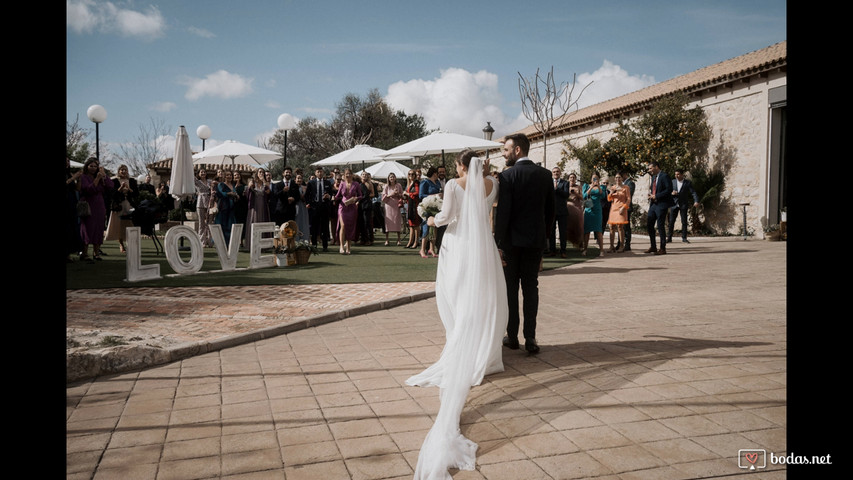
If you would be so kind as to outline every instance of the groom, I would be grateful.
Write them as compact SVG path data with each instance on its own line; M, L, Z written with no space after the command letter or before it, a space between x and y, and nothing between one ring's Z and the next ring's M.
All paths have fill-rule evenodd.
M518 331L520 325L518 292L520 283L523 299L523 333L525 340L525 349L530 353L538 353L540 349L535 338L536 320L538 309L538 275L543 251L548 240L547 226L551 225L555 217L555 201L551 173L546 169L535 164L528 158L529 140L524 134L513 134L506 137L503 150L507 168L499 175L499 193L495 224L495 239L503 262L507 289L509 315L506 335L503 340L503 345L511 349L519 349Z

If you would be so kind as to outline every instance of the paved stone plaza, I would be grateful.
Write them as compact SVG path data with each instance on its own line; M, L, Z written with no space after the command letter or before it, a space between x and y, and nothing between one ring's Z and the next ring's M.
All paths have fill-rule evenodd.
M483 384L472 389L462 417L462 433L479 444L476 471L452 471L453 479L690 479L741 476L751 479L786 479L785 466L772 465L752 471L738 467L739 449L760 449L780 455L786 454L786 243L728 238L671 243L665 256L643 255L642 239L635 239L635 251L595 258L581 264L546 272L540 277L539 356L504 349L505 372L486 377ZM227 289L231 310L217 306L223 291L214 292L190 288L172 301L180 304L190 297L217 307L182 314L180 322L159 321L171 314L146 315L144 307L135 314L151 335L171 336L184 341L223 333L210 327L203 333L161 330L211 321L231 336L234 346L137 371L107 375L67 384L66 461L67 479L364 479L410 479L420 446L439 408L438 389L405 386L405 379L437 360L445 339L433 296L383 309L370 309L345 319L260 340L250 337L252 321L287 322L287 314L271 314L280 295L265 296L263 287ZM132 288L92 293L105 312L131 309ZM318 298L298 299L318 306L357 291L344 286L310 287ZM78 303L83 292L68 292L69 318L85 318ZM384 287L357 289L359 305Z

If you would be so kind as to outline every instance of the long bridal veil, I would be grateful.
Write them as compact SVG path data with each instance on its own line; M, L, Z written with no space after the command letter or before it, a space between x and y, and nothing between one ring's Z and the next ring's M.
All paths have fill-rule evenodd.
M497 183L491 178L483 180L483 161L475 156L470 162L465 190L455 184L445 192L445 208L455 209L455 222L451 221L443 238L436 280L436 303L446 331L446 343L438 361L421 373L406 380L409 385L440 386L440 408L434 424L423 443L415 472L415 479L450 479L448 468L474 470L477 445L460 434L459 419L471 386L480 384L484 375L503 370L501 355L501 339L506 327L507 313L506 288L499 255L491 231L489 217L492 202L497 192ZM486 197L484 180L494 183L493 191Z

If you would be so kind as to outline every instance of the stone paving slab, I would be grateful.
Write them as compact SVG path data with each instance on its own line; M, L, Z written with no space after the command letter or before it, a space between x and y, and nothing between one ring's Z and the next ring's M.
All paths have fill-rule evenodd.
M786 243L727 241L671 245L666 257L630 253L609 256L545 273L540 277L539 356L504 349L505 371L488 377L472 390L460 421L463 433L479 445L476 471L452 471L453 479L687 479L744 476L751 479L786 479L785 466L771 465L755 472L738 468L738 449L756 448L779 455L786 454ZM405 386L404 380L438 359L445 337L432 296L415 302L360 313L341 320L206 353L136 371L103 376L67 385L66 454L67 479L108 479L400 479L412 477L420 446L439 408L438 389ZM104 313L118 306L97 303Z

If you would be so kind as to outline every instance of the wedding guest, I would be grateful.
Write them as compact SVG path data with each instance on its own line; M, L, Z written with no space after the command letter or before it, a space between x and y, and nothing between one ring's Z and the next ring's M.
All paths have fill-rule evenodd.
M338 216L340 248L340 253L347 255L351 254L351 242L357 239L357 227L358 207L357 203L362 196L362 191L361 186L353 174L351 169L344 170L344 178L338 189L335 197L338 201Z
M155 186L151 182L151 175L146 175L143 183L139 184L139 190L140 192L144 191L149 193L156 196L156 190Z
M195 183L196 194L197 198L196 206L197 222L198 220L197 232L204 247L212 247L211 236L209 226L209 215L208 211L211 199L211 190L210 183L207 179L207 174L205 168L200 168Z
M230 244L231 238L232 227L235 222L234 207L237 195L234 190L233 175L232 171L223 171L223 182L212 182L212 188L215 188L215 197L217 201L217 210L215 223L221 225L227 249Z
M77 212L77 206L80 196L80 179L83 174L82 169L72 173L70 159L66 156L66 224L67 228L66 235L67 263L71 262L71 255L79 254L82 249L82 241L80 235L80 219Z
M404 199L402 186L397 182L395 173L390 173L387 178L388 182L383 189L381 195L381 199L383 206L385 233L385 246L389 246L388 235L391 232L396 232L397 236L397 246L401 246L401 235L402 223L401 208L403 205Z
M92 263L96 260L100 261L99 249L104 239L104 226L106 215L106 210L103 197L105 190L113 189L113 182L107 175L96 157L92 156L87 159L83 167L83 174L80 178L81 185L80 190L81 199L85 200L89 206L89 215L81 218L80 232L83 245L80 259ZM93 248L93 255L91 259L88 255L88 248L90 244Z
M105 241L118 240L121 252L126 254L126 249L124 243L126 232L126 228L133 227L133 223L129 216L138 203L139 193L137 182L135 178L130 177L127 165L120 165L117 172L116 176L112 178L114 189L111 201L111 210Z
M569 196L567 204L568 211L566 233L567 240L571 242L578 249L582 248L584 231L584 210L583 203L582 185L577 182L577 176L574 172L568 175L569 191Z
M419 195L421 203L429 196L433 195L437 195L441 193L441 187L438 176L438 169L435 167L430 167L427 172L426 178L421 181ZM427 254L432 257L436 257L435 246L435 239L428 238L429 227L424 223L421 230L422 241L419 254L423 258L428 258ZM429 242L429 251L426 250Z
M337 199L337 193L343 180L343 176L336 167L333 174L332 197L332 209L330 221L331 223L331 245L340 245L340 227L338 211L339 207L339 202Z
M310 224L309 213L306 206L305 197L307 189L307 185L305 184L303 175L299 169L296 169L295 184L296 185L298 198L296 202L296 218L298 233L297 239L307 241L310 239Z
M371 175L367 172L363 172L361 177L362 191L362 199L358 202L361 231L361 244L369 246L373 244L374 237L373 220L373 200L378 194L378 188L375 182L371 181Z
M251 240L252 236L251 229L252 224L257 223L270 222L270 213L267 199L270 194L270 186L266 181L266 170L260 167L249 181L245 192L248 204L248 208L246 222L244 225L244 244L246 248L251 249Z
M589 234L593 233L598 243L599 249L599 256L603 256L604 251L603 246L603 236L601 198L607 194L600 184L600 178L597 173L593 173L590 184L585 184L583 189L584 207L584 227L583 246L581 252L586 257L589 240Z
M246 184L242 182L242 177L240 173L233 170L232 175L234 190L236 194L234 208L235 223L245 225L246 220L248 213L248 202L245 194ZM243 237L241 237L241 246L243 246Z
M408 173L407 185L405 194L407 198L407 222L409 229L409 241L405 248L411 249L418 248L419 243L418 239L422 221L417 211L417 207L420 202L419 191L419 183L417 175L417 170L410 170Z
M623 184L623 177L618 172L615 176L615 184L609 187L607 196L611 203L608 221L610 233L610 252L616 252L623 253L625 244L625 234L624 227L628 222L628 216L630 207L631 197L629 187ZM619 244L618 250L614 244L614 240L618 231Z

